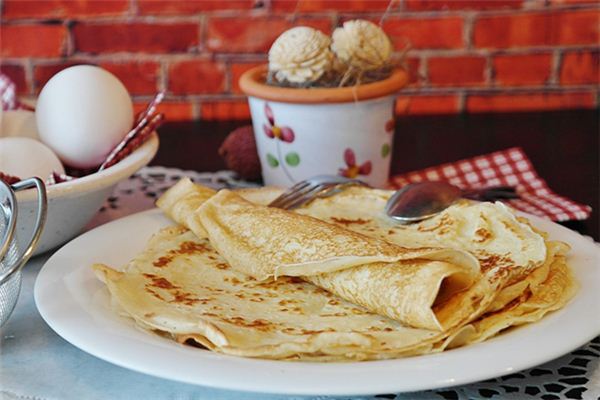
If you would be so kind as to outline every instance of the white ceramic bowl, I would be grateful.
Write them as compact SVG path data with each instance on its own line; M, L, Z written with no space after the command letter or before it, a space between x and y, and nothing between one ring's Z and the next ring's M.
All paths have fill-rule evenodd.
M138 170L149 163L156 153L159 143L157 134L155 132L150 139L128 156L116 164L100 172L70 181L54 185L47 186L48 209L47 218L43 233L34 255L43 253L64 243L78 234L92 218L110 195L117 184L121 181L128 178ZM28 238L35 220L35 213L37 201L34 188L17 193L18 213L18 222L17 227L19 237Z

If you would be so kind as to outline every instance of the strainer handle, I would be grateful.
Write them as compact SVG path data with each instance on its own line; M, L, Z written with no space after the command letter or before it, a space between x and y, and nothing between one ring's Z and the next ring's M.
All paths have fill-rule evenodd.
M12 275L21 269L31 256L41 236L46 219L47 209L47 199L45 185L39 178L33 177L21 181L11 185L12 190L16 191L36 187L38 194L37 199L38 201L37 206L36 219L33 234L23 253L16 261L16 262L0 275L0 285L7 281ZM17 207L14 207L12 217L15 221L17 217Z
M0 179L0 189L6 197L4 204L0 204L5 214L7 223L0 244L0 261L4 257L8 250L13 239L16 225L16 198L11 186Z

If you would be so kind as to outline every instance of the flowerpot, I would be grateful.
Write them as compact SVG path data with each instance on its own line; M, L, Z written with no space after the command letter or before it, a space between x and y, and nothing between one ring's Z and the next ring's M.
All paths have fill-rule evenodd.
M264 183L268 185L287 186L312 176L323 174L341 175L360 179L375 187L384 187L388 180L392 145L394 133L394 105L396 92L407 83L408 77L404 70L397 69L385 80L351 87L329 88L287 88L272 86L265 83L267 66L258 66L244 73L240 79L240 87L248 97Z

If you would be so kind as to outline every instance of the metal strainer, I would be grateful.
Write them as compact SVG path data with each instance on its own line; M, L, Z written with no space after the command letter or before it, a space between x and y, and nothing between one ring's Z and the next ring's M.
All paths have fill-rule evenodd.
M44 182L37 178L30 178L14 184L9 185L0 180L0 327L4 324L14 309L21 288L21 269L30 257L41 235L46 218L47 202ZM37 216L30 241L24 248L23 252L19 255L19 244L15 233L18 214L16 197L14 191L36 187L38 194Z

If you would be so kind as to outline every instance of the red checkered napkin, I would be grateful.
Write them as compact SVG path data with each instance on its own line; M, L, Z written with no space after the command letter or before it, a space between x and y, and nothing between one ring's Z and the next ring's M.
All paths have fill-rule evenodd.
M16 108L17 104L15 85L9 77L0 73L0 104L3 110L11 110Z
M520 198L504 201L509 205L514 208L531 214L556 221L577 220L587 219L591 212L591 207L574 202L551 191L546 182L538 176L531 163L521 148L516 147L488 154L441 165L392 177L390 182L396 189L409 183L440 180L446 181L463 189L474 189L502 185L516 186Z

